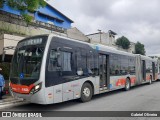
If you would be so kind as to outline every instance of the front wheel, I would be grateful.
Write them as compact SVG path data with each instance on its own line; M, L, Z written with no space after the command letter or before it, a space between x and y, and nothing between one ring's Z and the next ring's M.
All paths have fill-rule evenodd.
M125 85L125 90L128 91L130 89L131 85L130 86L130 81L127 77Z
M87 83L84 83L81 90L81 101L83 102L87 102L91 100L93 93L92 87L91 84Z

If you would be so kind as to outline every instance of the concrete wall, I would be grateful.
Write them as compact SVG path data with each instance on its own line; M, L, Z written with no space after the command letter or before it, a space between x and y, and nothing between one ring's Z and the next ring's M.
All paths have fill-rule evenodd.
M128 51L131 53L135 53L135 43L131 42L130 43L130 47Z
M103 33L98 33L87 35L88 38L89 36L91 43L99 43L110 46L115 46L115 38L114 37L109 35L109 33L107 33L101 32Z
M6 31L10 33L16 33L22 35L30 36L44 34L48 34L52 33L64 36L66 36L66 34L53 31L45 29L39 27L35 27L29 26L27 27L19 25L8 23L9 22L0 21L0 30L2 30Z
M86 36L90 38L91 43L98 43L112 47L118 49L118 50L127 52L131 53L135 53L135 43L131 42L130 48L128 49L123 49L123 48L118 46L115 44L116 40L114 36L109 34L110 33L107 33L101 32L101 34L99 33L91 34ZM100 39L101 37L101 41Z
M16 46L18 42L24 38L24 37L13 35L5 34L1 34L0 36L4 38L0 40L0 54L4 53L3 52L3 48L6 47L12 46ZM6 54L11 55L14 53L14 50L10 49L12 50L5 50L6 52Z
M4 44L3 35L1 33L0 38L0 56L3 52L3 50Z
M67 37L78 40L82 41L89 42L89 38L86 36L79 30L75 27L74 28L68 29L67 32Z

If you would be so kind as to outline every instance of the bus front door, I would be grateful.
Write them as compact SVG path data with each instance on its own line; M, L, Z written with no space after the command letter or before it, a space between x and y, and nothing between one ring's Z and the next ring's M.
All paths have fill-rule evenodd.
M99 54L99 70L100 84L100 90L104 90L108 88L107 87L109 83L108 84L109 79L108 81L108 75L109 67L107 66L109 66L108 62L109 60L109 56L107 55Z

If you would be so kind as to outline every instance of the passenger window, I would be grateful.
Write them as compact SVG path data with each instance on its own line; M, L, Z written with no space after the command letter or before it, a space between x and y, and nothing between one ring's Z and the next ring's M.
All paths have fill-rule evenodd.
M58 63L57 60L57 55L58 55L56 51L55 50L51 50L50 53L49 62L48 67L48 71L56 71L57 69L58 64L57 66Z
M62 71L72 71L71 68L71 53L67 52L61 52L60 59L61 63Z
M90 75L95 74L94 71L94 61L93 56L94 58L93 53L91 50L89 54L87 54L87 73Z
M50 53L49 63L48 66L48 71L72 71L71 68L71 53L69 52L65 52L61 51L51 50Z

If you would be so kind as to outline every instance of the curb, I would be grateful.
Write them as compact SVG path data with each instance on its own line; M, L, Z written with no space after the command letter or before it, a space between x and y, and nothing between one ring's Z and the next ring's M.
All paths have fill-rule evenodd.
M20 101L22 102L15 102L6 104L2 106L0 106L0 110L5 109L7 109L15 106L20 105L28 104L28 102Z
M20 99L10 99L8 100L2 100L0 103L0 105L3 105L12 103L24 101Z
M27 104L28 102L22 100L24 99L19 99L11 98L13 99L5 100L3 102L3 99L1 103L0 101L0 110L3 109L8 108L19 105Z

